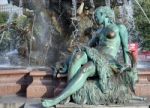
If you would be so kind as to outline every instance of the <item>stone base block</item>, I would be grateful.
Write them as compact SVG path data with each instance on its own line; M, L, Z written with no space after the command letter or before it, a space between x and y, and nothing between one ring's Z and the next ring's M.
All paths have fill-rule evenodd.
M56 108L149 108L149 105L79 105L71 103L63 105L56 105Z

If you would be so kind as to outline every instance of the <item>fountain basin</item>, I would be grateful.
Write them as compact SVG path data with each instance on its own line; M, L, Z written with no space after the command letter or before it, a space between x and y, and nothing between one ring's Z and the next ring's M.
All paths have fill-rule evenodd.
M35 72L31 72L30 75L33 79L33 82L28 86L27 91L27 97L32 98L46 97L50 97L50 98L54 96L56 96L63 90L67 83L67 79L66 77L62 78L53 78L52 74L45 72L37 71ZM149 97L150 95L150 69L148 68L146 69L142 68L137 69L139 70L139 81L136 85L135 91L137 96L144 96ZM40 82L45 82L45 84L44 84ZM52 89L49 89L50 88Z
M6 67L0 67L0 96L15 95L26 95L27 87L31 84L33 79L30 75L31 72L37 70L42 71L40 72L44 72L42 70L48 71L48 68L42 67L23 67L17 66L19 67L8 66L4 66Z
M32 69L34 70L28 69L24 69L26 68L20 69L11 68L13 69L6 69L6 68L0 70L0 96L18 95L22 95L23 94L28 98L41 98L46 97L50 98L56 96L63 90L67 83L67 79L66 77L60 78L54 78L52 72L52 70L48 69L47 70L41 69ZM136 83L136 95L141 96L150 96L150 69L138 69L139 71L139 81L137 85Z

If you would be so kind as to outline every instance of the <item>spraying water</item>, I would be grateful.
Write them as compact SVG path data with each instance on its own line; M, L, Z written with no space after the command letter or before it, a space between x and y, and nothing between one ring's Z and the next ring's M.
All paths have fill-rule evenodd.
M125 0L124 4L121 6L119 6L119 10L121 19L120 19L122 23L123 23L127 26L129 33L129 38L130 42L132 40L134 39L132 39L134 35L133 35L135 31L135 27L134 16L133 17L134 14L133 9L133 5L132 1L127 1Z
M4 37L4 33L6 32L3 32L0 40L0 46L2 42L2 41Z
M23 5L23 0L19 0L19 7L22 7Z
M13 21L13 17L14 13L9 13L9 17L7 21L8 25L9 24Z
M110 0L105 0L105 2L106 6L110 6L111 5Z
M29 56L29 64L27 65L31 65L31 56L32 44L33 32L34 25L36 17L36 14L33 19L33 21L31 33L30 42L30 46L29 51L30 49Z

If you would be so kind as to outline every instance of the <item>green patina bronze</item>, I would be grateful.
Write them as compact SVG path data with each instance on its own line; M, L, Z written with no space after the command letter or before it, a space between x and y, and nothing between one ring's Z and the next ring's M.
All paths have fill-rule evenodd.
M134 61L132 56L131 55L128 50L128 33L126 28L124 25L115 23L115 18L114 11L109 7L100 7L95 10L94 18L98 25L103 25L102 28L98 29L98 30L89 43L89 46L81 46L77 51L76 49L73 53L67 69L68 75L68 84L64 90L56 97L52 99L42 101L42 105L45 107L49 107L57 104L61 102L71 96L74 102L80 104L101 104L118 103L122 103L126 102L130 99L132 99L136 97L131 93L134 93L134 86L136 82L138 79L137 71L134 65ZM124 65L119 64L117 61L117 54L121 45L123 53L123 55ZM129 63L130 59L132 64L133 65L129 66ZM144 98L140 98L138 99L142 99Z

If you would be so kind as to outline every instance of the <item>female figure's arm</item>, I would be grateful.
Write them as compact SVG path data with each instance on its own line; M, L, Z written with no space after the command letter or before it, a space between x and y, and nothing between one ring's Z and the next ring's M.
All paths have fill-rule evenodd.
M127 52L129 51L128 46L128 32L126 27L124 26L126 25L119 25L119 33L121 41L121 44L123 52L124 63L127 65L128 65L129 61L128 53Z
M88 42L88 46L91 47L97 47L95 46L99 45L99 43L100 37L99 39L100 35L100 34L102 30L102 28L99 28L92 37L92 39Z
M97 46L99 42L99 38L97 34L93 37L92 38L89 42L88 45L90 47L96 47Z

